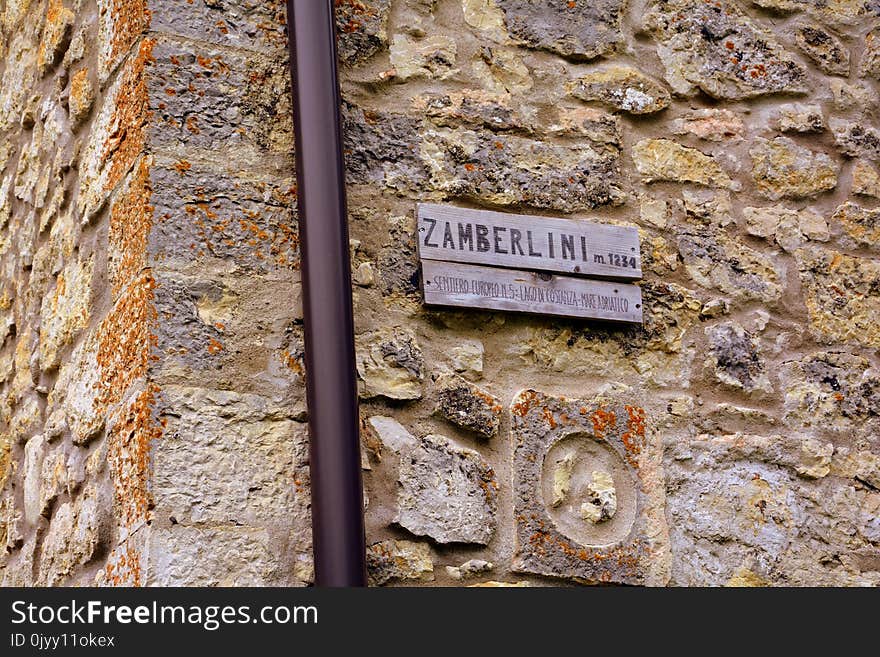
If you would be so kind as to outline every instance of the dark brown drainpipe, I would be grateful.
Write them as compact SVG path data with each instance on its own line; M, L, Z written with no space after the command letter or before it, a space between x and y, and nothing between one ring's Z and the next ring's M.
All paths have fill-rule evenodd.
M348 229L340 118L340 108L333 0L288 0L288 22L295 130L300 249L301 253L307 399L309 412L311 506L316 586L328 587L366 585L365 549L358 410Z

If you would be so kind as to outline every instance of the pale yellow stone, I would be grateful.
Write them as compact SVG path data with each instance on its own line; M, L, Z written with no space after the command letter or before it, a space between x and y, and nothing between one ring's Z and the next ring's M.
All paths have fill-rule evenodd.
M562 503L569 492L571 484L571 478L575 462L574 455L568 454L565 458L557 463L553 473L553 494L551 504L554 508Z
M668 212L668 207L666 201L661 199L643 198L640 203L640 217L643 221L661 229L665 228L667 224Z
M759 576L747 568L741 566L724 585L727 587L764 587L769 586L769 582Z
M852 193L869 196L880 199L880 173L875 166L864 160L856 160L853 170L853 174Z
M796 469L798 474L806 478L817 479L825 477L830 473L832 456L834 452L834 448L832 443L821 443L813 439L806 439L801 443L800 456L801 462Z
M635 144L632 151L633 159L637 169L645 182L663 181L684 182L692 182L708 186L729 188L732 184L731 180L712 157L696 149L687 147L667 139L645 139Z
M453 73L456 60L457 49L455 41L449 37L440 35L427 37L420 40L412 40L402 35L395 35L389 49L391 63L395 70L398 79L403 80L415 77L423 77L444 79Z

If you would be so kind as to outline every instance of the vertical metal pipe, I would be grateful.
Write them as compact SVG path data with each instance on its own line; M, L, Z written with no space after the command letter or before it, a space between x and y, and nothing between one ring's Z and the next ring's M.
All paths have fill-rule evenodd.
M364 524L350 263L342 145L333 0L288 0L288 22L295 130L300 245L302 271L306 380L309 417L311 496L315 582L316 586L364 586L366 581Z

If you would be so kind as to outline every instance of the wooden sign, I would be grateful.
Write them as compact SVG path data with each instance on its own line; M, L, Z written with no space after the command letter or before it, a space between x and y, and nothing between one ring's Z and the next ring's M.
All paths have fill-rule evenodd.
M640 279L642 275L637 228L606 225L579 220L509 214L430 204L418 204L418 246L420 259L481 264L530 270L538 270L626 280Z
M425 304L432 305L477 308L637 323L642 323L642 300L640 288L635 285L546 274L433 260L422 260L422 270Z

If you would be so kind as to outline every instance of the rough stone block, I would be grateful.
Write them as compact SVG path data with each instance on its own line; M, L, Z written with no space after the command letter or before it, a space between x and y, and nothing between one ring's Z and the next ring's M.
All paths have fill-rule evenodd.
M425 543L419 543L408 541L386 540L372 544L367 547L367 564L369 584L373 586L380 586L392 580L407 580L434 581L433 564L430 547Z
M706 288L714 288L722 292L739 298L772 301L779 298L782 292L781 282L783 278L781 267L763 254L748 247L728 235L724 231L687 229L678 235L678 248L687 271L694 281Z
M661 181L690 182L716 187L730 187L732 182L728 175L711 156L707 155L696 149L686 147L667 139L645 139L634 145L632 152L634 164L645 182Z
M751 19L738 5L726 0L708 3L701 0L656 0L650 4L645 23L659 41L658 54L666 70L666 80L675 91L682 94L693 94L699 89L715 98L733 100L780 92L806 92L806 70L776 41L770 28Z
M658 443L648 431L646 413L642 408L614 399L579 400L556 397L532 390L520 391L511 404L513 438L515 442L514 467L516 546L513 568L517 571L586 581L657 585L665 583L667 550L663 513L664 493L661 477ZM559 488L555 472L563 463L570 463L569 485Z
M783 418L787 426L797 430L829 432L841 435L870 436L880 428L880 422L877 418L880 413L880 375L864 357L852 353L832 351L815 353L785 363L782 369L782 379L785 393Z
M777 137L772 140L757 138L749 152L752 159L752 176L759 193L770 199L814 197L820 193L834 189L837 184L837 178L840 166L824 152L816 152L801 146L787 137Z
M425 365L421 350L412 332L403 328L383 329L356 336L357 370L359 381L359 393L362 398L370 398L380 396L391 399L404 400L420 399L422 395L421 385L425 375Z
M179 525L168 528L150 529L146 547L146 564L143 575L146 586L288 586L303 584L295 576L289 549L290 538L284 533L266 529L230 526L212 527L189 527Z
M474 432L486 438L496 437L500 427L502 407L501 402L498 398L457 376L449 376L436 381L438 399L436 412L454 424Z
M830 31L815 23L800 23L795 28L795 41L798 47L824 72L831 75L849 76L850 62L849 52L845 45Z
M769 392L773 390L768 376L766 364L762 356L758 338L735 322L730 322L706 328L709 345L709 357L705 363L717 380L729 386L749 392Z
M617 109L636 115L653 113L668 107L671 101L669 93L661 84L638 70L626 67L611 67L579 78L568 86L569 92L575 97L585 101L597 101Z
M399 489L397 499L397 514L395 522L417 536L427 536L439 543L471 543L486 545L495 533L499 487L493 470L477 451L459 447L443 436L429 435L419 439L417 445L401 454L399 469Z
M877 320L880 309L880 266L873 260L846 255L834 251L815 248L805 248L797 251L796 255L810 321L810 331L818 341L826 343L858 344L869 347L880 347L880 331Z
M150 28L155 31L182 36L214 44L270 53L274 56L286 54L286 39L285 35L286 11L284 0L236 0L232 2L213 0L191 3L182 3L176 0L146 0L150 13Z
M293 129L290 105L290 73L284 61L222 48L200 47L185 41L159 40L152 50L151 66L146 77L150 111L154 113L149 135L151 145L177 149L184 146L208 159L213 159L220 150L232 170L260 166L268 156L274 155L283 166L289 166L293 145Z
M221 523L254 526L265 526L293 524L302 532L308 527L308 499L292 484L304 476L308 461L305 425L289 419L292 411L256 395L191 387L166 386L163 391L160 413L164 427L164 437L153 446L151 459L153 463L150 487L156 502L156 514L164 519L171 517L180 524Z
M602 0L586 3L548 3L537 0L494 0L496 5L503 13L507 30L514 39L534 48L544 49L574 60L585 60L612 54L622 42L621 21L625 3L621 0Z
M796 437L738 435L702 436L688 443L686 453L669 454L665 462L668 495L667 502L672 553L672 584L683 586L714 586L741 581L743 574L766 585L799 586L877 585L878 574L867 555L873 553L868 537L872 528L862 512L870 492L853 487L852 482L826 475L831 446Z

